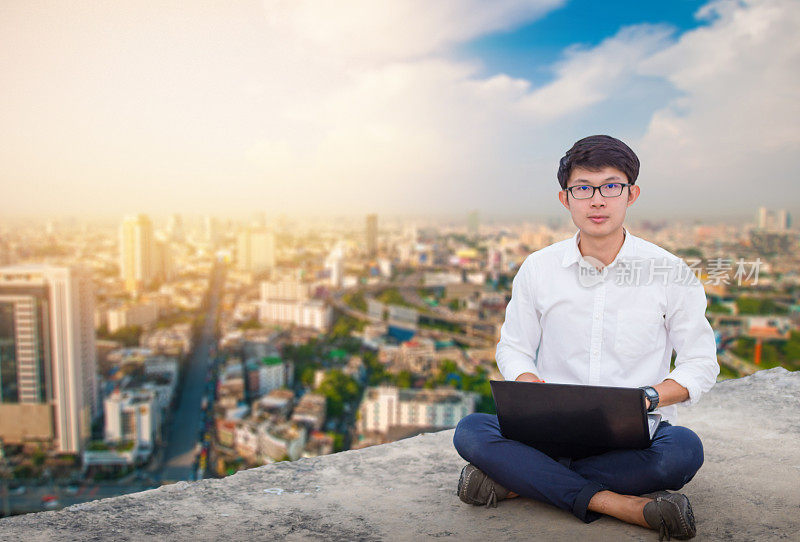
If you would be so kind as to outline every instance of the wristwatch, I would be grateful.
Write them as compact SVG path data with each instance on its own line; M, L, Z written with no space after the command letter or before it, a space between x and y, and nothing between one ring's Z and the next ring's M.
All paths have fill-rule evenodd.
M644 386L639 388L644 391L647 398L650 402L650 405L646 412L652 412L658 407L659 401L659 395L656 389L651 386Z

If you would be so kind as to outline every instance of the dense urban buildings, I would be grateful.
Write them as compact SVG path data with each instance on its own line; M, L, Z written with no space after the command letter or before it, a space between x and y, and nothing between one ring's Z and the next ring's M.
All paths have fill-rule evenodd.
M494 412L489 380L499 379L494 350L517 268L530 253L575 233L567 221L529 222L499 221L473 211L454 219L411 221L385 218L379 231L376 215L341 221L303 221L260 214L254 220L172 214L152 219L140 213L104 226L56 223L0 230L0 259L11 265L0 269L0 426L0 479L19 481L50 476L63 484L73 480L87 487L109 479L119 493L185 479L224 476L249 467L374 445L451 427L470 412ZM797 233L784 209L757 209L750 224L630 223L629 230L681 256L705 286L709 320L715 330L722 378L733 378L766 367L800 368L800 286ZM63 503L76 502L56 488Z
M99 414L95 341L93 321L94 294L89 276L81 269L40 265L27 265L0 268L0 402L0 437L5 443L37 441L62 453L77 453L82 451L90 438L92 421Z

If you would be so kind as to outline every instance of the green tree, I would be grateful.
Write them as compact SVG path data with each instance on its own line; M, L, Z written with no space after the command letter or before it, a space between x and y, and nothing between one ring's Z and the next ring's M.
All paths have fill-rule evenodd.
M389 288L380 293L377 297L377 300L385 304L397 305L411 307L415 306L409 303L405 299L400 293L397 288Z
M790 337L783 346L783 352L787 360L787 362L793 365L800 365L800 332L791 330Z
M239 328L243 330L254 329L262 329L262 324L256 318L252 318L244 322L239 325Z
M302 384L308 387L312 386L314 381L315 369L310 366L306 366L301 371L299 379Z
M360 397L361 391L357 382L336 368L328 372L316 392L324 395L327 399L327 411L328 417L340 417L344 411L344 404L353 402Z
M356 319L348 315L341 315L336 321L332 329L330 334L333 339L350 338L351 334L356 331L362 331L366 323L364 321Z
M708 307L706 312L710 313L714 313L731 314L731 310L728 306L718 303L711 303Z
M363 293L359 291L360 292L347 293L342 296L342 301L347 305L359 311L363 312L367 312L367 304L364 298Z
M404 370L397 373L394 377L394 385L400 388L405 388L403 389L411 388L412 386L413 375L408 370Z
M46 455L44 451L40 449L36 449L36 450L32 452L31 457L32 461L35 466L40 467L45 463Z

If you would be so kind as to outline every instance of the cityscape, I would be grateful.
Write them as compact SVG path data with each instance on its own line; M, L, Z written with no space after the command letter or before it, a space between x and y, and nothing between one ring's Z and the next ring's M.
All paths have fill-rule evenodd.
M599 539L686 538L749 540L781 538L800 529L800 425L794 423L800 389L800 140L800 4L795 0L612 0L285 1L75 2L7 0L0 10L0 194L0 540L253 540L577 539L593 529ZM557 384L642 385L641 431L650 430L650 448L584 460L576 454L542 462L539 438L518 438L497 415L493 391L505 377L532 396ZM543 430L545 440L559 441L583 422L615 433L625 408L603 413L587 396L568 402L568 420ZM626 447L582 435L582 444ZM542 428L524 415L526 433Z
M502 379L493 357L516 270L529 253L575 234L569 220L499 221L475 210L456 218L404 218L371 214L330 221L313 221L262 213L243 219L203 215L127 215L115 221L68 219L44 221L5 221L0 227L0 511L5 516L55 509L177 482L224 477L252 467L368 447L453 427L470 412L495 412L489 381ZM726 223L632 221L628 230L681 256L705 286L708 318L715 332L722 379L735 378L772 366L800 371L800 284L797 231L787 210L759 207L744 222Z

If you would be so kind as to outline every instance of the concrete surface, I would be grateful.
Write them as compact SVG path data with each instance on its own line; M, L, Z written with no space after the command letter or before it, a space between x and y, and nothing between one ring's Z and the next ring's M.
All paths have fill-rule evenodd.
M657 532L622 523L608 516L589 525L560 510L525 498L501 501L496 509L465 505L453 494L463 462L452 446L453 429L370 448L257 468L220 480L184 482L141 493L87 503L56 512L45 512L0 520L0 540L275 540L416 540L434 538L457 540L658 540ZM693 503L700 540L800 540L800 400L800 374L772 368L741 379L721 382L697 404L680 410L680 423L697 431L705 445L705 464L683 491Z

